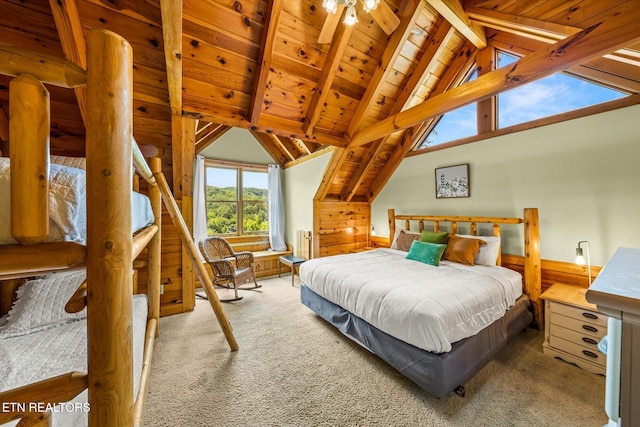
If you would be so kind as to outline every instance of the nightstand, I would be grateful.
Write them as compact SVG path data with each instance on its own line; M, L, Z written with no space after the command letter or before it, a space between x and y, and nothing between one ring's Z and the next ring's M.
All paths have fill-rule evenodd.
M604 375L606 370L606 356L601 353L597 346L600 341L607 333L607 327L608 317L598 312L596 306L586 301L585 296L586 288L556 282L539 297L545 300L545 341L543 345L544 354L559 358L567 362L572 363L590 372Z

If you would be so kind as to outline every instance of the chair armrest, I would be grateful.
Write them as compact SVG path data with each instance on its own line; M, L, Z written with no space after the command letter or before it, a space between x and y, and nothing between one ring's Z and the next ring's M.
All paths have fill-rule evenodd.
M238 268L242 268L253 267L254 263L254 256L252 252L246 251L242 251L244 252L238 252L234 253L234 255L237 261L237 266Z

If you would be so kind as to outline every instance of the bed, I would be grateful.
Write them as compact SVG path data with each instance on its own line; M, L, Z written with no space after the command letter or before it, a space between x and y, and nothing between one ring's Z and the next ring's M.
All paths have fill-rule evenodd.
M345 335L378 356L422 388L439 398L453 391L464 394L464 383L489 361L508 341L538 318L539 300L539 266L537 209L526 209L525 219L513 218L396 215L392 209L389 213L392 247L308 260L300 269L302 303L337 328ZM413 241L421 239L425 221L434 223L434 231L426 233L446 235L449 243L429 246L443 251L452 247L453 240L462 242L483 241L470 259L463 259L464 263L447 260L415 261ZM525 225L525 241L524 274L501 266L500 223ZM477 223L491 223L492 236L477 236ZM470 236L457 234L458 222L470 222ZM413 233L409 227L412 221L419 223L419 230ZM442 222L450 223L449 233L439 229ZM405 229L394 226L398 220L404 221ZM452 254L445 252L445 256L457 260Z
M0 159L0 308L14 302L8 315L0 318L0 424L82 426L128 426L141 424L152 351L159 318L160 271L161 187L154 177L161 176L161 161L156 157L148 165L132 137L132 58L130 45L120 36L105 30L92 30L87 35L87 71L65 60L5 45L0 46L0 73L14 77L9 84L10 158ZM49 95L44 83L68 88L86 85L86 159L58 159L49 156ZM140 268L147 269L145 294L133 295L134 260L140 256ZM132 193L134 169L147 183L147 196Z

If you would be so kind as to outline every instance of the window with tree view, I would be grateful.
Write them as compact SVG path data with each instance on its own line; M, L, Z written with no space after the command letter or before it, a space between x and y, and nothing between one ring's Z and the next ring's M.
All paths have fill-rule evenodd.
M260 168L252 168L248 170L242 167L234 168L215 167L207 166L205 191L207 214L207 227L208 235L227 235L264 234L268 233L268 202L267 171Z

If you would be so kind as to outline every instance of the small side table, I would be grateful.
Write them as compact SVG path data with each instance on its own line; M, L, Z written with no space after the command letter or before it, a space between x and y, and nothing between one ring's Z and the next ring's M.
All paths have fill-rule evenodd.
M281 264L285 264L291 268L292 280L292 286L294 286L294 282L295 268L305 262L306 260L302 258L297 257L294 255L288 255L284 256L280 256L278 266L278 276L281 277Z

